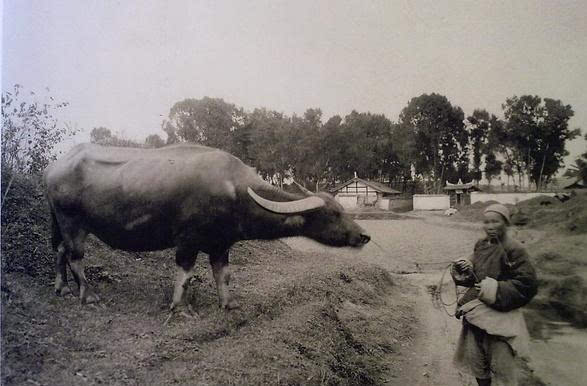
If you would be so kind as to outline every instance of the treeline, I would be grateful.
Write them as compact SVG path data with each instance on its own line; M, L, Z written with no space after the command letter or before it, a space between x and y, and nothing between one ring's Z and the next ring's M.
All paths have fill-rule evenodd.
M501 175L521 187L528 180L537 188L546 185L562 166L566 142L580 134L580 130L568 128L568 121L574 114L572 108L558 100L527 95L508 98L503 104L503 120L481 108L468 116L444 96L433 93L412 98L394 122L382 114L353 111L343 117L336 115L326 120L319 108L310 108L301 116L260 108L249 111L220 99L205 97L201 99L185 99L174 104L162 126L167 138L151 135L142 143L118 136L106 127L95 127L91 133L91 142L116 146L140 146L157 147L179 142L194 142L226 150L256 168L264 178L278 185L291 176L309 188L334 184L351 178L355 173L362 178L379 181L405 191L417 185L425 192L438 192L446 182L492 180ZM54 110L66 107L68 103L54 103L50 96L45 103L28 102L21 98L21 87L17 85L13 91L2 93L2 112L4 123L2 134L2 167L27 173L39 173L55 155L53 149L64 137L77 133L70 126L61 124L53 116Z
M403 190L417 182L425 192L439 192L446 182L492 180L502 175L506 176L508 185L512 182L521 187L528 181L538 188L546 185L563 165L563 157L568 155L564 144L580 134L580 129L571 130L567 123L574 114L572 108L558 100L527 95L510 97L502 104L504 120L482 109L477 109L467 118L460 106L453 106L445 96L433 93L414 97L402 110L396 123L383 115L353 111L344 117L336 115L325 121L320 108L310 108L300 117L262 108L248 112L221 99L208 98L183 100L173 105L162 127L168 136L166 141L156 135L147 138L146 145L153 146L181 142L193 142L223 149L232 153L257 168L264 178L280 185L289 176L313 188L322 185L332 185L352 177L356 172L360 177L383 182ZM106 144L133 145L111 135L107 129L97 127L92 134L93 141Z

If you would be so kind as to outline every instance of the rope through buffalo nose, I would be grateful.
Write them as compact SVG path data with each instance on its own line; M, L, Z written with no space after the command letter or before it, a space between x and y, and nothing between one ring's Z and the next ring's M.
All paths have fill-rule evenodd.
M371 240L371 243L375 244L378 247L384 252L387 253L387 251L379 244L374 240Z

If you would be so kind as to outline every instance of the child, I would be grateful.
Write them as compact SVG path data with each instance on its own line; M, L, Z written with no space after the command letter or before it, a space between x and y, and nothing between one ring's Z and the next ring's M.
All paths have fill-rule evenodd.
M517 371L514 356L519 355L524 343L527 344L528 338L525 322L519 308L525 305L537 294L537 280L535 271L523 246L508 236L507 231L510 221L509 211L504 205L494 204L485 208L483 225L486 237L476 243L471 260L460 260L454 263L451 272L456 284L470 287L458 301L457 317L463 316L463 324L455 355L455 363L458 367L475 376L479 385L491 385L492 379L505 385L517 385Z

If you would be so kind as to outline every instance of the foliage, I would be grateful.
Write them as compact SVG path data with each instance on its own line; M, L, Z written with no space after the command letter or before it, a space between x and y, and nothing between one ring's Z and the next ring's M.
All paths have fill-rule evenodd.
M494 177L499 176L500 172L501 172L503 163L495 157L495 153L491 152L491 153L487 154L485 160L485 169L484 169L486 180L487 178L489 185Z
M433 181L435 190L439 191L445 179L454 179L459 176L459 165L466 156L468 141L468 136L463 123L464 114L461 108L457 106L453 107L446 97L438 94L432 93L413 98L400 114L399 123L412 133L414 137L415 169L416 173L424 176Z
M587 151L580 156L580 157L576 159L574 165L571 165L569 169L565 172L564 176L569 177L576 178L581 181L587 186ZM587 132L584 137L587 142Z
M380 181L404 191L422 191L418 186L424 186L423 192L440 191L445 181L480 181L484 176L490 182L503 173L510 179L517 173L520 185L523 177L527 176L538 185L547 183L560 166L565 152L565 142L578 135L578 130L569 130L567 124L573 113L572 108L552 99L528 96L508 98L504 106L505 121L482 109L476 109L465 121L462 109L451 104L445 96L433 93L413 98L401 112L398 123L393 122L383 115L354 111L343 117L336 115L324 122L320 108L308 108L302 116L288 116L281 112L260 108L250 112L218 98L186 99L174 104L162 126L167 135L167 144L186 141L223 149L242 159L246 163L254 166L267 181L281 186L289 176L311 189L334 185L357 175L363 178ZM143 144L114 135L109 129L99 127L92 130L92 142L118 146L161 147L165 142L157 135L150 135ZM569 173L584 167L581 160Z
M247 156L241 152L245 151L234 140L243 125L245 116L243 109L237 107L233 104L226 103L223 99L205 97L201 99L188 99L175 103L170 110L168 120L163 122L163 129L168 135L168 143L186 141L222 149L241 157Z
M2 126L1 148L2 152L1 161L3 169L26 174L40 175L45 168L55 157L55 147L67 137L75 134L77 130L71 128L66 125L60 124L55 116L58 110L62 110L68 106L68 102L55 102L53 97L45 97L43 101L38 101L36 92L30 91L25 98L22 85L15 84L11 92L3 92L1 96L3 128Z
M22 174L10 169L4 168L2 172L1 186L4 199L1 211L1 224L2 234L1 251L2 273L17 272L25 273L31 276L43 276L47 277L53 266L53 254L50 249L50 229L48 208L39 181L39 177Z
M145 145L148 147L155 148L159 148L165 146L165 142L160 136L156 134L153 134L146 137L145 141Z
M248 147L248 154L252 163L264 179L271 180L275 177L281 186L283 181L289 174L291 166L290 157L292 149L288 146L291 121L283 114L275 111L271 111L264 109L255 109L253 112L247 115L244 127L246 131L250 133L250 144Z
M355 170L362 178L377 179L381 179L383 172L388 170L393 158L393 150L391 141L392 123L383 115L367 113L359 113L355 111L345 117L344 128L349 145L347 147L346 159L348 163L346 166L345 177L350 177Z
M106 146L123 147L143 147L144 145L140 143L130 139L124 137L120 135L116 135L112 134L111 130L107 128L103 127L96 127L91 130L90 136L90 141L97 144Z
M155 134L147 136L143 144L131 139L125 138L121 135L112 134L110 129L103 127L94 127L90 134L90 139L91 143L107 146L122 147L131 147L138 148L136 147L157 148L165 146L165 142L159 135Z
M503 106L506 123L503 139L511 155L510 159L515 167L521 181L521 177L525 173L530 180L536 184L537 188L548 181L562 166L563 159L568 153L565 149L565 143L579 135L579 130L569 130L568 121L574 114L570 105L563 105L561 101L548 98L543 99L538 96L524 95L520 97L515 96L508 98Z

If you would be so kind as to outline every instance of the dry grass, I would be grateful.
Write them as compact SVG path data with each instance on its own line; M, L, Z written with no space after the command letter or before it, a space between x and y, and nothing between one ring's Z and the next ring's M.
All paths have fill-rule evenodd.
M401 283L378 267L349 262L337 262L330 256L315 256L294 252L281 242L247 242L238 244L232 253L234 291L243 308L227 313L218 309L215 289L208 265L202 257L188 294L189 301L199 313L199 320L176 318L167 326L163 325L170 300L174 264L171 252L134 254L111 250L96 240L89 242L88 272L92 282L102 296L105 307L81 307L73 297L55 298L49 283L19 272L4 275L2 291L2 328L3 334L2 383L7 385L27 382L45 384L375 384L385 375L395 370L386 357L398 351L402 341L411 335L412 313L408 306L393 302L393 295L401 290Z

